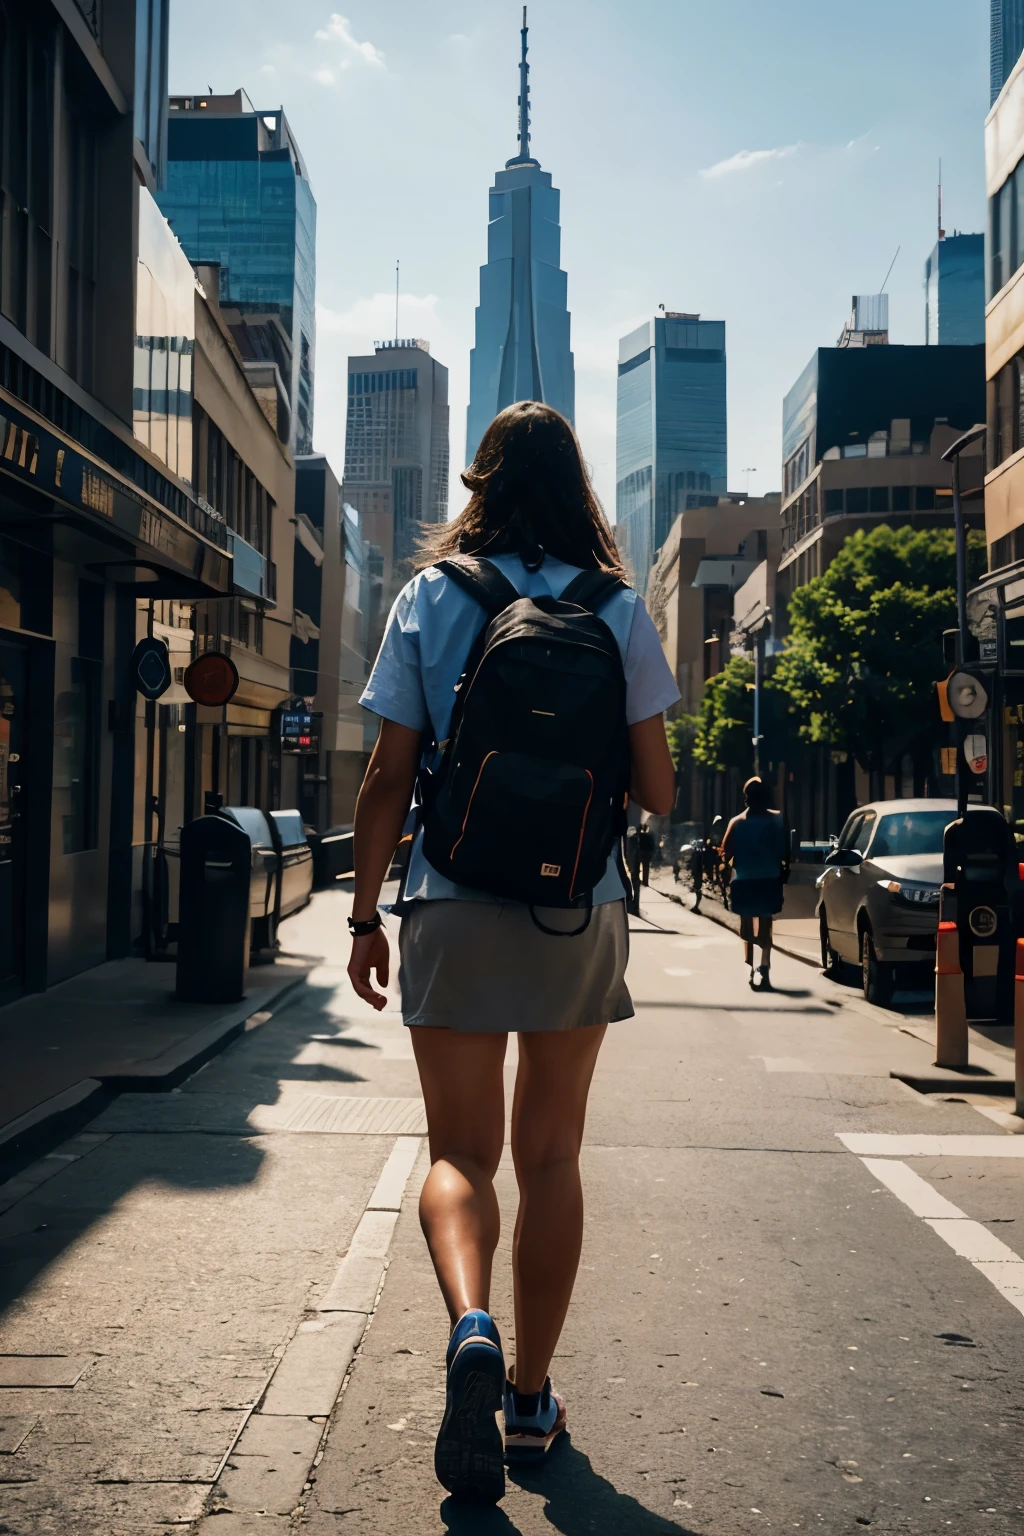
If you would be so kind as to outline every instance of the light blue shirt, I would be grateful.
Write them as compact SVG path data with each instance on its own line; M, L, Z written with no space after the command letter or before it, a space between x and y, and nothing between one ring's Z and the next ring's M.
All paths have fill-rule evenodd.
M433 566L418 573L402 590L393 607L378 657L360 702L373 713L443 742L448 738L457 685L474 642L486 619L482 605ZM626 682L626 720L631 725L665 711L680 698L654 625L641 598L628 587L614 594L601 607L600 616L614 634L622 655ZM517 554L501 554L490 558L522 596L559 596L580 569L547 557L538 571L528 572ZM463 899L476 901L496 899L483 892L455 884L436 871L423 856L421 833L411 849L405 895L407 900ZM593 894L595 905L621 900L625 893L614 856Z

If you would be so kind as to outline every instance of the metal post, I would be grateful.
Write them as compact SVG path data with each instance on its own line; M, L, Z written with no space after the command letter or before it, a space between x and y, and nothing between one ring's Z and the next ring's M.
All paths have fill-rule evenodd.
M764 650L764 640L763 633L759 632L755 638L754 651L754 688L753 711L753 770L755 776L760 776L761 770L760 761L761 757L760 746L762 738L760 728L760 713Z

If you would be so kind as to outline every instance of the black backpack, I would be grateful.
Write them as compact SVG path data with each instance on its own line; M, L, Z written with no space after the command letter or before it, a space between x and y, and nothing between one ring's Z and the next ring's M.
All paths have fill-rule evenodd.
M586 919L571 934L581 933L589 922L594 888L605 872L609 855L624 827L629 778L629 745L625 711L625 678L618 642L596 610L624 584L611 573L587 570L573 579L560 597L522 597L496 566L481 558L462 556L439 562L438 569L480 602L488 616L459 681L448 740L440 744L440 761L424 795L424 853L430 864L452 881L531 906L586 909Z

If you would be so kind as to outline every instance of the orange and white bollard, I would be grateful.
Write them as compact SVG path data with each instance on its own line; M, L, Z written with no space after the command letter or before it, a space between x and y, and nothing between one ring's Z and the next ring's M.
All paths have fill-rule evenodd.
M1024 1117L1024 939L1018 938L1015 945L1014 1021L1015 1031L1015 1109L1018 1116Z
M960 961L960 943L956 920L956 903L952 885L944 885L940 892L940 908L936 947L935 981L936 1043L935 1066L962 1071L968 1064L968 1034L964 977Z

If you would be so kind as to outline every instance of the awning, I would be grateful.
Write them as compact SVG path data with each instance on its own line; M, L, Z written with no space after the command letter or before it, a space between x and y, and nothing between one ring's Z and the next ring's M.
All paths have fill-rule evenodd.
M13 397L0 388L0 474L52 502L47 521L75 528L100 547L89 567L111 580L120 581L150 597L215 598L230 593L232 564L224 526L213 521L169 479L164 480L169 500L177 500L187 521ZM39 515L27 510L25 519L32 521ZM153 470L153 479L160 482L159 471Z

